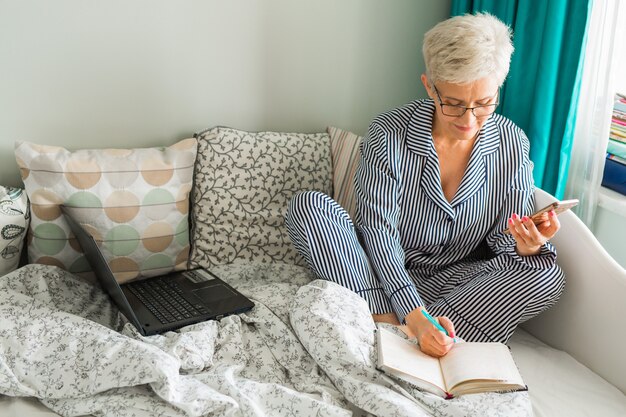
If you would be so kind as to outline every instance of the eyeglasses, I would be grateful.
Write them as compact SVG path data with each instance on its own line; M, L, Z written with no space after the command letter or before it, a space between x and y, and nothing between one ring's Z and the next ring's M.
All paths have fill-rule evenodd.
M433 87L437 95L441 110L444 115L454 117L460 117L464 115L467 110L471 110L473 114L476 118L480 118L488 116L494 113L496 108L499 104L499 102L483 105L472 107L467 107L458 105L444 104L437 89L433 83ZM499 89L497 95L499 98Z

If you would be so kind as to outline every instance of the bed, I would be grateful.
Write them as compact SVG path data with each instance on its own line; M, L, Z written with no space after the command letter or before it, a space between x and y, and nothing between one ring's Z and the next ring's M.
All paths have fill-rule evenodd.
M531 416L626 416L626 370L622 350L626 335L622 318L626 315L626 271L612 260L576 216L570 212L560 215L562 229L553 241L559 252L558 262L567 276L566 291L556 306L520 327L509 344L529 390L525 392L468 395L447 401L400 384L375 369L374 325L365 301L343 287L313 278L304 266L272 260L276 253L261 252L254 261L243 259L221 263L212 270L257 304L250 312L201 323L158 336L143 337L128 323L98 286L55 266L31 264L0 277L0 416L206 416ZM328 184L331 178L328 136L246 134L219 127L199 148L193 209L219 208L218 215L247 199L225 202L225 191L240 189L243 196L256 195L238 183L216 188L220 193L208 195L209 185L224 177L230 182L246 176L230 175L233 167L252 165L242 156L231 162L232 155L249 155L262 149L268 155L254 155L253 161L270 161L247 173L253 178L275 178L267 195L281 195L280 191L299 189L284 180L302 180L304 172L323 173L323 177L309 182ZM199 221L211 217L202 211L191 214L196 230L190 242L207 242L203 229L215 235L213 223L202 228ZM256 233L259 237L268 231L281 237L280 222L265 214L272 227ZM537 189L536 204L541 207L554 198ZM192 247L191 261L206 262L210 259ZM275 213L283 211L286 201L275 202ZM292 167L304 162L310 165L294 171ZM342 149L357 149L357 140ZM231 147L248 145L236 154ZM189 190L175 183L172 190ZM289 257L289 244L285 244L285 260ZM226 254L242 252L234 246ZM188 206L176 204L175 208L187 210ZM250 225L257 226L260 220L251 219ZM211 147L220 158L210 156ZM290 145L294 152L283 152ZM327 170L318 169L323 161Z
M256 307L251 312L194 325L158 336L143 337L124 319L100 288L56 267L29 265L0 278L0 312L7 319L0 324L3 355L0 376L0 386L9 387L8 395L24 398L1 397L0 408L3 416L65 415L168 416L194 415L237 416L333 416L366 415L391 416L531 416L558 416L563 408L575 405L582 415L626 415L626 404L623 394L565 353L549 347L523 330L516 333L511 343L514 356L529 387L529 392L501 394L478 394L447 400L400 385L375 369L374 324L364 301L339 285L314 279L303 267L283 264L231 264L217 271L224 279L255 301ZM545 379L546 370L550 370L553 379Z

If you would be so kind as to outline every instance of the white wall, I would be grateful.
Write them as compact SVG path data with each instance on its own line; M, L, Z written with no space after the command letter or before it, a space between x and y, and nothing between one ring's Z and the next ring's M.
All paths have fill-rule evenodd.
M370 120L378 113L424 95L419 79L422 70L421 43L424 32L449 15L450 1L430 0L309 0L179 0L104 0L0 0L0 184L21 185L13 153L14 140L24 140L72 148L162 146L216 124L251 130L322 131L331 124L363 134Z

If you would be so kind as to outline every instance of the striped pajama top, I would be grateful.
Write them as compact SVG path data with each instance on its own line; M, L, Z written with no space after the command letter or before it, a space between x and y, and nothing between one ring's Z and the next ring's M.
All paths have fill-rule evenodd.
M554 265L557 253L550 243L544 244L539 255L523 257L516 254L514 237L502 233L507 227L507 220L514 213L521 216L531 214L534 204L533 165L528 156L529 142L523 131L507 118L494 113L484 124L475 143L461 183L451 202L447 201L442 190L438 159L431 133L435 106L433 100L416 100L404 106L378 116L371 124L362 142L360 163L355 178L356 209L355 225L374 271L399 318L403 321L405 316L423 303L408 271L425 277L457 262L482 259L491 251L490 257L501 255L508 256L533 268L545 268Z

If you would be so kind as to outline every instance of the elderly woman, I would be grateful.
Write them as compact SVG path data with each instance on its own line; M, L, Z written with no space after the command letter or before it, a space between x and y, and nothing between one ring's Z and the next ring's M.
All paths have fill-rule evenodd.
M405 325L404 331L418 339L421 350L433 356L444 356L453 345L456 334L467 341L507 341L518 325L545 310L556 302L564 287L564 275L555 263L556 251L548 241L560 229L556 216L552 211L547 220L536 226L528 217L534 206L533 165L528 156L529 142L523 131L508 119L494 113L498 104L499 88L506 78L513 49L509 28L490 14L456 16L438 24L425 35L423 49L426 71L421 80L430 99L418 100L376 117L363 140L359 167L355 180L357 212L354 225L346 211L329 197L316 191L297 194L288 206L287 223L293 243L318 277L338 283L354 291L367 301L374 320ZM445 330L438 329L423 312L428 312Z

